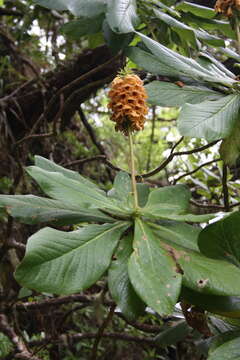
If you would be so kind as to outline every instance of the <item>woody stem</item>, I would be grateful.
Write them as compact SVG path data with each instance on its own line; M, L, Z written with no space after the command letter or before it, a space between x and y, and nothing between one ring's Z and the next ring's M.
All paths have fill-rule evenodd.
M132 133L130 129L128 129L128 133L130 152L130 168L132 185L132 189L134 200L134 208L137 209L138 207L138 196L137 191L136 180L135 173L136 175L135 168L134 155L133 146L133 142Z

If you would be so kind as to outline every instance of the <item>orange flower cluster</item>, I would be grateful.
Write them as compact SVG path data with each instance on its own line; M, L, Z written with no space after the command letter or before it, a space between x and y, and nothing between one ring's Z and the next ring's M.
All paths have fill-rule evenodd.
M111 85L111 89L108 95L110 99L110 102L108 106L112 111L111 120L117 123L115 127L116 131L121 131L124 135L128 135L129 130L132 132L141 130L144 128L145 116L148 112L148 108L146 102L147 95L141 79L137 75L131 74L132 75L118 76L113 80Z
M215 10L216 12L223 13L225 16L230 17L233 15L234 10L237 11L239 11L240 9L240 0L217 0L216 4L215 5Z

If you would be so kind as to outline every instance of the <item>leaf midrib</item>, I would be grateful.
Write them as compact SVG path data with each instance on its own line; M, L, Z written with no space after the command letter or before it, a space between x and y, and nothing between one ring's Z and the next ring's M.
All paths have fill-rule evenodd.
M57 256L47 261L42 262L35 264L34 265L39 266L43 264L46 264L57 259L59 259L76 251L80 249L79 248L83 249L84 247L89 245L89 242L91 242L91 244L95 241L96 241L102 236L107 234L107 233L117 229L118 228L123 227L125 224L125 227L127 223L120 223L122 224L118 224L114 227L111 227L111 228L103 232L102 232L94 238L92 238L84 242L83 245L79 246L76 248L69 250L71 251L66 252L59 256ZM69 239L67 237L66 239L64 238L63 240L69 241ZM35 266L32 266L32 267L33 268Z

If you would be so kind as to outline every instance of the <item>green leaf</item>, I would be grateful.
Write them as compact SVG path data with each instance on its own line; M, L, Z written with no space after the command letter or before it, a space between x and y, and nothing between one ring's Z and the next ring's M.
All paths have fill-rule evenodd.
M227 166L232 166L236 165L237 159L239 158L240 154L240 124L239 120L238 120L233 129L232 133L226 138L222 141L220 148L220 153L221 157L225 164L229 165Z
M67 204L70 203L81 208L83 204L87 203L91 204L91 207L99 208L103 208L118 209L115 205L114 200L112 200L93 188L89 188L89 186L84 183L81 183L75 180L70 179L61 173L55 172L50 172L42 169L35 166L27 167L28 174L33 177L40 186L45 193L51 197L55 199L60 200Z
M137 183L137 187L138 201L140 207L144 207L146 204L147 203L150 191L149 186L147 184L141 183Z
M29 238L27 245L26 254L23 260L16 270L15 277L18 282L23 286L41 292L47 292L59 294L70 294L84 290L96 282L108 268L110 264L112 255L118 243L120 236L127 228L129 224L119 223L99 225L90 225L73 232L64 232L49 228L44 228Z
M144 43L149 50L157 57L158 61L164 65L172 68L174 72L178 72L179 76L183 76L190 77L196 80L198 80L210 82L223 84L227 86L232 86L236 81L224 75L216 77L216 75L199 64L194 60L190 58L183 56L176 52L166 47L144 35L140 33L136 32L141 38Z
M217 47L224 46L225 46L225 41L219 37L214 35L210 34L204 30L196 30L198 29L194 30L195 34L197 37L197 38L201 40L207 44L214 46L219 46Z
M108 5L107 16L106 16L108 23L113 31L117 33L127 33L132 32L134 31L134 27L138 21L138 19L136 11L136 1L134 0L113 0L109 2L108 1Z
M199 236L198 243L200 251L205 255L211 258L218 259L227 260L231 262L240 267L240 212L238 211L228 216L221 220L209 225L202 230Z
M167 76L177 77L179 76L179 72L175 69L171 67L166 64L164 64L155 56L137 47L128 47L125 51L125 55L130 58L130 59L140 67L151 73L156 75L159 74Z
M107 5L107 1L105 0L68 0L67 3L68 10L74 14L76 16L86 17L90 18L94 18L98 15L105 12L106 10Z
M191 332L191 328L188 325L185 320L181 320L169 325L167 325L165 329L158 335L154 339L159 346L164 347L175 345L179 342L184 340L185 337Z
M105 12L106 8L106 0L67 0L69 1L61 0L34 0L34 2L41 6L51 9L58 10L68 10L76 16L86 17L91 18L93 18L100 14Z
M180 36L184 37L184 39L190 41L195 47L196 43L196 39L195 34L193 29L181 22L177 20L173 17L167 14L156 9L153 9L154 13L160 20L164 22L174 30L178 32L179 32Z
M31 195L0 195L0 207L5 207L8 214L22 222L28 224L36 224L40 222L54 223L55 224L62 225L75 224L86 221L107 222L112 222L115 220L98 210L85 207L74 206L73 204L65 203L61 202L61 201L44 198Z
M199 292L183 286L181 292L180 299L185 301L193 305L199 306L201 308L212 313L231 318L240 318L240 297L232 296L221 296L205 294Z
M60 28L60 32L71 38L75 40L79 40L79 38L85 35L93 34L97 33L102 30L102 25L104 17L102 14L92 19L90 23L89 18L83 17L77 20L73 21L71 21L65 24Z
M196 4L184 1L176 5L176 9L179 10L186 12L189 12L197 16L202 17L205 19L210 19L214 18L216 14L214 10L208 7L203 6Z
M233 39L236 39L236 35L234 31L233 31L229 22L230 21L226 21L211 19L203 18L193 15L195 14L189 13L182 13L181 16L182 21L187 23L192 26L195 27L209 31L214 31L214 32L218 31L222 33L225 36L229 37Z
M130 282L128 274L128 260L130 256L133 251L132 246L132 242L133 234L131 233L121 239L119 246L115 255L116 260L112 261L111 265L109 269L108 278L108 283L110 292L113 298L117 304L121 311L127 319L131 320L135 319L144 313L145 305L135 292Z
M121 171L119 172L118 172L114 180L113 189L112 189L114 192L114 196L118 199L124 201L124 200L127 201L127 199L131 193L132 192L131 185L131 180L129 174L125 172Z
M149 306L161 315L171 314L177 301L181 286L181 275L176 272L176 266L174 261L170 255L160 246L160 242L153 233L150 227L139 219L137 219L135 224L134 245L133 243L134 251L130 258L128 268L130 280L137 293L147 304Z
M175 236L167 238L165 237L161 226L158 232L158 225L153 225L152 223L151 227L161 246L164 249L172 256L176 263L176 267L182 270L183 274L183 285L184 285L194 290L202 293L218 295L240 295L240 285L238 279L240 275L240 269L233 265L225 261L208 258L197 251L191 250L178 244Z
M227 341L212 351L210 347L210 355L208 356L208 360L240 360L240 335L238 332L238 336L231 340Z
M219 61L215 58L209 54L205 53L200 53L197 61L205 67L215 72L217 74L215 75L220 75L223 73L224 73L228 76L234 79L235 78L235 74L234 74L229 70Z
M194 104L206 100L215 100L220 98L224 96L223 94L217 92L207 88L207 87L190 86L186 85L182 87L172 83L168 82L154 81L145 86L148 96L148 102L153 105L173 107L185 105L183 104L187 103Z
M188 189L185 185L179 184L181 185L170 186L166 186L162 188L152 191L149 196L148 201L143 211L149 212L156 215L179 214L185 213L189 206L189 202L191 195L190 191Z
M239 115L240 101L240 96L237 94L233 94L214 101L205 101L199 104L192 105L190 104L185 104L180 113L178 120L178 127L181 134L185 136L189 136L198 138L202 137L209 141L213 141L218 139L227 137L231 132Z
M39 5L47 8L56 10L60 11L63 10L67 10L68 8L65 0L34 0L35 3Z
M130 42L132 41L134 34L130 33L123 34L115 33L110 27L107 21L105 20L103 23L103 33L106 44L110 47L111 51L114 55L118 53L121 50L127 47Z
M228 57L233 58L235 60L237 61L235 62L240 62L240 58L239 54L232 50L228 48L223 48L225 47L219 49L221 52L222 53Z
M198 238L201 228L184 223L180 222L172 221L162 220L157 222L157 224L148 224L153 227L157 229L157 234L162 240L174 242L176 244L186 248L192 250L198 251Z
M95 184L79 174L78 172L67 169L55 163L54 162L40 156L36 155L35 157L34 155L35 165L38 167L44 170L46 170L52 172L57 172L62 174L66 177L70 179L79 181L79 182L84 184L91 188L101 192L104 194L104 192Z

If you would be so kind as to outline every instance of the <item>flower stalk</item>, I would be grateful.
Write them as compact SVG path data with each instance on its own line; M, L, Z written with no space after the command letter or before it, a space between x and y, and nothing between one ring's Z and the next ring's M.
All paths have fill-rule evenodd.
M131 130L129 128L128 133L129 142L130 154L130 168L131 176L132 188L134 203L134 207L136 211L138 208L138 198L136 180L135 162L134 157L133 142L133 138Z

